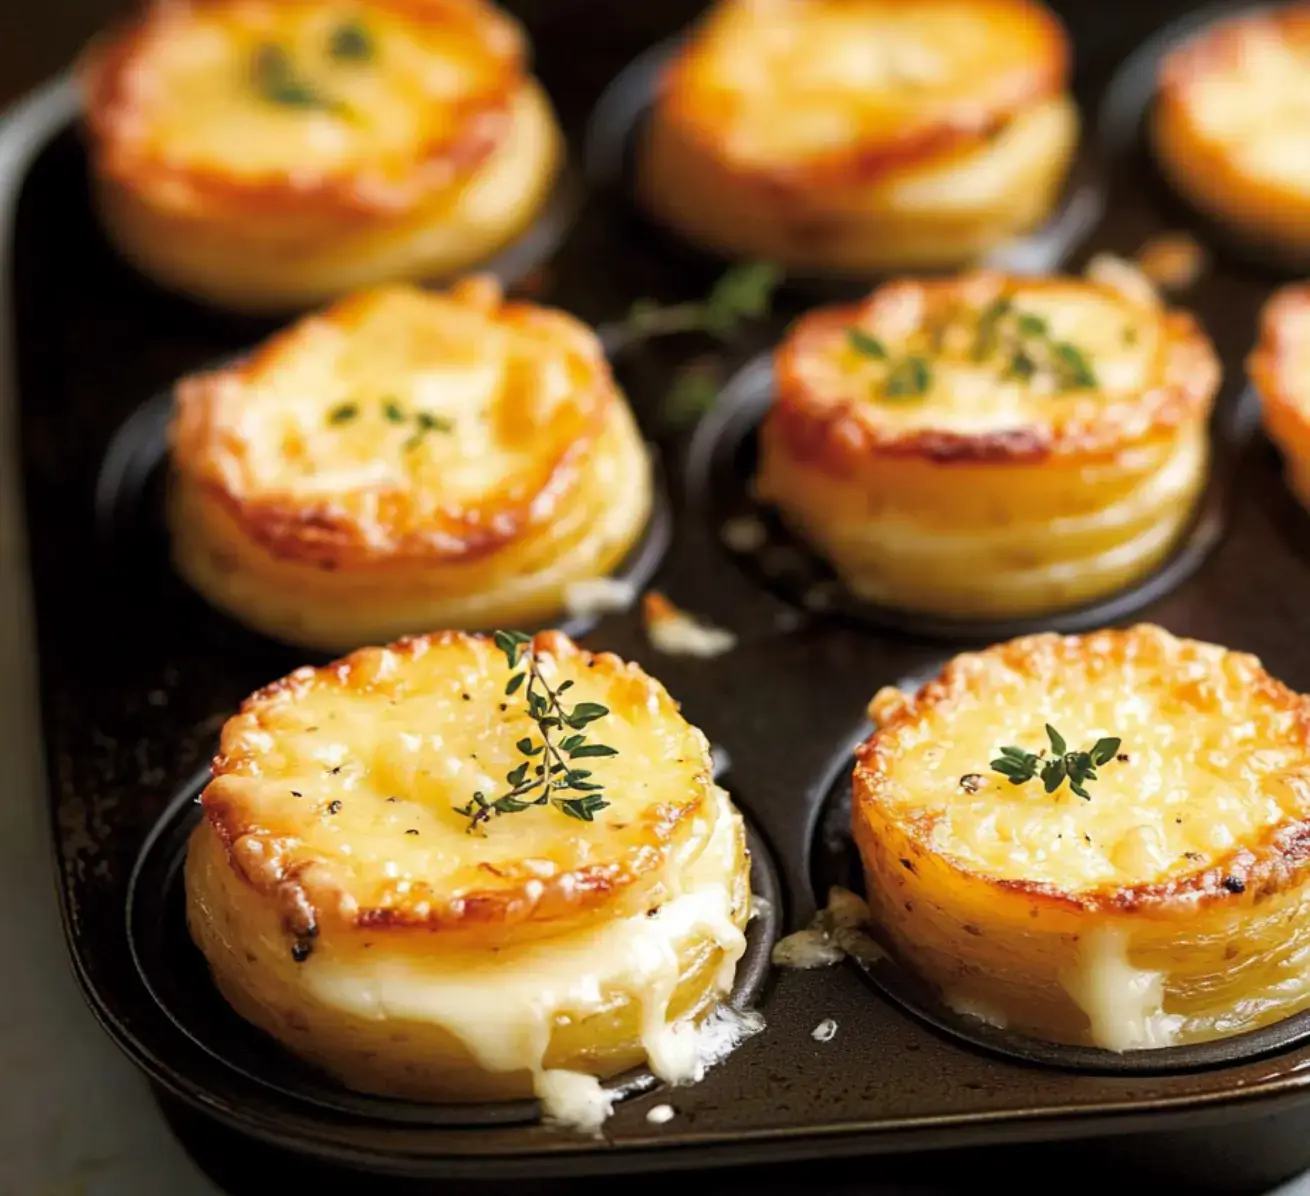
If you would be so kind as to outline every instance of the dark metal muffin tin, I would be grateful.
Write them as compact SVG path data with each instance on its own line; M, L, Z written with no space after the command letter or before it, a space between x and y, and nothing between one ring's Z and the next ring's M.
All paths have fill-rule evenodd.
M737 997L762 1012L768 1025L693 1087L670 1089L637 1075L599 1140L537 1124L532 1106L441 1108L350 1095L266 1043L222 1005L182 927L177 862L219 726L245 695L306 658L233 625L223 627L173 576L156 519L161 395L178 375L251 347L275 325L214 312L158 290L118 261L88 207L86 165L67 84L54 84L17 112L0 142L15 187L7 291L39 658L54 859L73 963L93 1011L156 1086L171 1121L199 1160L235 1192L263 1190L252 1177L318 1183L321 1191L431 1191L431 1179L555 1178L572 1192L589 1173L626 1172L625 1189L653 1190L658 1169L804 1160L714 1180L719 1191L770 1191L785 1183L857 1191L855 1176L976 1183L981 1168L998 1168L1018 1186L1029 1169L1076 1167L1081 1178L1127 1166L1204 1190L1253 1190L1310 1164L1310 1049L1305 1018L1211 1046L1140 1057L1046 1048L953 1019L886 964L794 972L764 966L771 936L807 924L829 883L858 883L840 802L865 703L880 685L923 679L963 644L983 644L1018 628L927 622L841 602L813 610L814 561L798 579L724 546L719 525L741 511L752 427L767 386L758 358L808 299L784 292L773 317L728 350L729 364L748 367L695 437L661 435L658 405L675 368L709 347L690 336L614 353L617 371L648 434L658 438L670 497L670 541L655 583L678 603L738 632L739 647L713 660L659 656L645 639L636 612L603 618L585 642L643 662L726 755L724 780L752 824L756 883L773 897L773 917L757 921ZM1214 421L1216 472L1191 535L1155 578L1092 609L1037 622L1054 627L1149 618L1177 632L1257 653L1292 687L1310 690L1310 523L1284 490L1277 457L1256 429L1241 370L1259 305L1279 278L1218 246L1212 270L1177 301L1197 312L1218 346L1227 374ZM1106 184L1106 214L1069 266L1102 249L1130 254L1153 232L1188 226L1189 214L1160 184L1140 141L1143 58L1115 78L1117 64L1186 6L1142 2L1106 21L1103 6L1071 0L1060 7L1076 43L1086 146ZM677 301L700 294L711 273L668 248L613 190L597 191L533 286L533 295L611 329L638 296ZM541 73L578 145L595 100L626 64L693 14L688 8L557 3L518 6L535 38ZM911 1152L911 1160L830 1166L827 1180L813 1160ZM659 1102L678 1110L665 1125L645 1119ZM837 1037L821 1045L810 1032L832 1017ZM932 1163L925 1152L959 1148Z

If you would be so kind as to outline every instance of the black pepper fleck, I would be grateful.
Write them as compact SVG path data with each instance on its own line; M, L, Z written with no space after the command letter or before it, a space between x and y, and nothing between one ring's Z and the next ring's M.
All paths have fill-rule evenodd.
M342 808L342 802L339 800L332 800L327 807L327 814L334 815L339 813Z
M1130 757L1128 753L1120 753L1116 756L1116 760L1121 763L1130 763Z
M330 775L338 775L342 770L342 766L339 765L334 767L329 770Z
M915 866L911 860L907 858L901 858L899 861L902 867L914 874L918 874Z
M312 944L305 940L298 939L292 945L290 953L294 961L298 963L302 963L309 958L312 952Z
M1223 887L1229 892L1233 894L1240 894L1244 892L1246 888L1245 882L1238 877L1234 876L1225 876L1222 882Z
M417 829L407 829L405 833L408 835L418 836L419 832Z
M471 701L471 696L467 693L462 693L462 700L467 701Z
M965 932L976 937L982 937L983 932L980 928L972 924L964 924L963 928Z
M389 803L394 803L398 801L398 797L394 796L390 796L385 799Z
M291 790L290 793L292 797L299 798L304 797L300 791Z

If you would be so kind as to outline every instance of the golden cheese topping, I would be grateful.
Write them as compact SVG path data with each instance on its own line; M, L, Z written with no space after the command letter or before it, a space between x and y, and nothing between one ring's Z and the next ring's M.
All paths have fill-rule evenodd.
M216 494L242 521L251 535L275 554L324 563L397 557L453 559L480 555L547 519L575 480L577 462L600 431L617 395L603 352L591 330L564 313L525 303L504 303L494 280L476 277L441 295L401 285L355 296L275 337L246 362L181 382L172 444L175 466Z
M540 931L608 902L620 910L659 903L668 871L703 849L716 813L708 743L681 715L667 692L636 665L583 651L556 632L532 640L532 656L541 678L511 688L508 658L490 639L447 632L357 652L332 666L302 669L253 696L224 728L214 779L202 797L206 814L229 847L231 859L249 883L319 917L360 926L423 925L451 932L467 926L485 939L528 924ZM533 694L589 714L584 742L613 752L579 751L568 726L552 734L551 760L566 764L580 786L560 800L601 798L602 805L572 816L556 802L478 817L479 797L493 805L543 762L543 736L527 709Z
M1310 95L1304 83L1310 68L1310 4L1292 4L1219 21L1169 55L1161 70L1161 90L1164 100L1186 114L1190 130L1213 150L1221 149L1229 164L1244 174L1280 186L1310 189L1310 164L1303 149L1310 132Z
M766 169L848 169L862 175L987 136L1028 105L1063 89L1067 55L1064 32L1049 11L1026 0L937 0L909 5L890 0L727 0L717 5L666 77L663 103L719 145L723 157L742 166Z
M366 0L362 3L304 0L194 0L162 4L90 60L88 110L108 174L148 184L156 201L186 207L199 193L265 209L280 196L296 204L315 196L356 210L401 210L461 178L490 152L507 127L509 103L523 79L524 46L516 24L482 0Z
M941 458L1007 458L1105 450L1195 417L1209 401L1219 377L1216 356L1189 316L1165 310L1152 298L1134 297L1104 283L1068 278L1034 280L981 271L949 280L896 280L879 288L860 304L819 309L800 319L776 354L779 401L774 416L800 454L820 448L857 457L872 451L921 454Z
M966 871L1065 895L1081 903L1136 901L1186 890L1242 892L1295 846L1310 808L1310 702L1269 677L1254 657L1170 635L1156 626L1078 636L1037 635L958 657L916 697L885 688L869 708L880 728L859 753L856 792L902 826L926 849ZM1076 794L1067 775L1048 793L1040 771L1058 754L1046 728L1054 727L1069 753L1092 752L1100 740L1114 750ZM1017 785L992 762L1004 761L1006 747L1037 756L1032 777Z

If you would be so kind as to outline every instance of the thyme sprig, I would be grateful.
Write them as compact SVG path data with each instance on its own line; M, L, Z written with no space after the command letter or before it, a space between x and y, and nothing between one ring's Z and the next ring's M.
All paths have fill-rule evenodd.
M1097 386L1097 379L1083 351L1070 342L1054 339L1045 317L1018 309L1010 296L1000 296L979 313L968 356L978 364L999 355L1004 364L999 377L1004 381L1027 381L1044 370L1060 392ZM875 396L886 401L900 401L924 398L932 384L932 366L946 352L946 323L928 330L928 350L894 355L883 341L863 328L852 326L846 329L848 345L860 356L886 363L886 371Z
M466 831L475 831L494 816L519 813L533 806L552 805L566 815L584 822L592 822L596 813L611 804L603 797L604 788L588 769L575 767L572 761L618 755L617 749L602 743L589 741L589 725L611 713L608 708L596 702L580 702L568 707L560 698L574 683L568 679L553 688L541 673L530 636L522 632L500 630L492 635L497 648L504 654L512 674L504 690L508 698L523 690L528 715L538 730L518 740L515 745L523 760L504 776L509 791L492 800L479 790L468 804L453 808L469 821Z
M341 115L347 113L344 105L326 94L297 74L287 53L282 47L272 43L265 43L256 48L251 64L251 76L253 85L262 98L272 103L285 107L326 111Z
M1008 778L1012 785L1021 785L1040 775L1046 792L1054 793L1066 779L1073 793L1086 800L1092 799L1085 787L1086 782L1098 779L1096 769L1117 757L1122 740L1116 736L1099 738L1090 749L1085 751L1070 751L1064 737L1049 723L1045 727L1050 745L1050 756L1045 748L1035 753L1013 746L1000 746L1000 756L989 763L992 770Z
M748 322L768 315L775 290L783 278L781 270L771 262L752 262L731 267L718 280L704 299L665 305L644 297L633 304L621 327L623 349L657 337L685 333L704 333L721 342L728 341ZM684 366L674 377L660 412L661 423L670 430L679 430L696 422L714 403L722 384L719 363L700 358Z

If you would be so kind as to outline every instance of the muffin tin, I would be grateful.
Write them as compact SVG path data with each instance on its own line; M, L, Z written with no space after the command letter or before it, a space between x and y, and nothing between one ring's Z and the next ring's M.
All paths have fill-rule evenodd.
M92 217L70 85L56 81L17 110L0 135L11 251L5 281L37 637L54 863L74 967L95 1015L156 1086L186 1144L234 1191L248 1190L243 1174L320 1181L326 1190L403 1191L430 1191L432 1178L554 1177L911 1152L918 1162L871 1164L871 1175L924 1175L922 1152L961 1147L959 1176L992 1166L1150 1167L1200 1190L1251 1190L1310 1164L1310 1023L1300 1017L1258 1034L1142 1058L1037 1046L949 1017L887 964L787 972L766 965L772 938L807 924L831 883L858 883L840 805L866 701L881 684L915 685L958 649L1013 634L1019 627L916 620L812 595L827 580L802 553L741 555L723 543L722 523L743 514L751 431L768 383L762 353L814 293L780 292L773 314L722 352L741 371L694 436L661 433L660 401L677 366L713 347L688 335L614 352L615 368L646 430L659 441L668 490L667 551L655 526L638 557L673 601L738 633L736 650L709 660L655 653L635 612L604 617L585 642L642 662L721 749L722 779L751 823L756 883L772 913L755 921L735 1000L767 1023L693 1087L670 1089L639 1073L617 1081L625 1093L600 1139L539 1125L531 1105L438 1107L352 1096L273 1049L222 1005L182 927L176 865L221 722L247 694L306 658L218 619L173 577L156 520L163 393L176 376L251 347L274 324L210 311L156 289L115 258ZM1260 655L1293 688L1310 691L1310 522L1284 490L1277 457L1257 430L1241 367L1260 303L1279 278L1218 246L1212 269L1176 301L1196 312L1215 341L1228 375L1214 416L1215 472L1191 535L1155 577L1097 607L1038 622L1067 627L1140 619ZM1105 183L1105 213L1067 266L1101 249L1129 255L1153 232L1197 226L1151 175L1140 140L1143 59L1127 56L1184 6L1141 3L1115 21L1124 44L1108 45L1101 6L1070 1L1059 8L1077 45L1085 145ZM696 298L712 273L653 237L615 189L600 188L532 284L532 295L602 326L610 345L632 300ZM566 1L524 9L543 77L579 147L593 101L640 50L673 32L619 6L606 17ZM725 1190L767 1191L774 1175L716 1181ZM1131 1152L1076 1141L1130 1133ZM645 1117L659 1103L677 1110L663 1125ZM1017 1143L1058 1142L1017 1157L1006 1150ZM826 1018L838 1023L831 1042L811 1036ZM767 563L802 560L796 575Z

